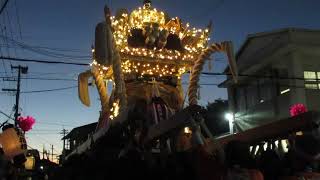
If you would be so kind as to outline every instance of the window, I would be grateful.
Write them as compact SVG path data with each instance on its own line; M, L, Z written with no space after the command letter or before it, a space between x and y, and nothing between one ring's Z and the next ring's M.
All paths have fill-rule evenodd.
M69 150L70 148L70 144L68 140L66 140L65 143L65 149Z
M305 88L308 89L320 89L320 72L308 71L304 71Z

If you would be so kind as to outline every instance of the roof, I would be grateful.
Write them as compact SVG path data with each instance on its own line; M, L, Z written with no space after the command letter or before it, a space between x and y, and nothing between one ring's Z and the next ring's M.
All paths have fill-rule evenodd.
M97 126L97 122L96 122L94 123L93 123L77 127L71 130L71 132L67 134L67 135L62 138L62 140L68 139L78 136L87 136L89 134L93 133L95 130Z
M297 32L302 33L320 33L320 30L316 30L299 28L285 28L281 29L277 29L272 31L268 31L251 34L248 35L246 39L237 52L236 55L235 60L236 58L236 62L238 62L239 58L241 55L249 45L252 40L258 38L260 38L268 36L277 35L287 33ZM221 83L218 87L225 87L227 82L231 79L227 79L227 80ZM224 71L224 72L226 75L229 71L229 67L228 65Z
M237 52L236 55L236 62L238 58L248 45L252 39L262 37L267 36L284 33L295 32L316 32L320 33L320 30L316 30L300 28L284 28L282 29L278 29L270 31L258 32L259 33L250 34L248 35L245 41L241 46ZM229 67L227 67L224 71L225 74L229 69Z
M284 28L282 29L278 29L271 31L260 32L248 35L247 38L244 43L240 48L236 55L236 59L244 50L248 45L251 39L256 38L267 36L278 34L284 33L295 32L319 32L320 34L320 30L315 30L299 28Z

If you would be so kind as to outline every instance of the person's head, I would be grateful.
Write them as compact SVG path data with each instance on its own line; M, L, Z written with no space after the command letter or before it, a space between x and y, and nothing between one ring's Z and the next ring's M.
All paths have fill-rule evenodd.
M249 168L253 166L253 164L252 160L250 156L249 150L249 146L247 143L239 141L230 141L225 147L225 152L227 165L229 168L234 166L237 165L244 168Z
M308 155L308 156L315 157L320 154L320 139L318 139L314 136L311 134L305 134L301 136L297 136L295 142L295 147L297 150L302 152Z
M6 124L6 125L2 127L2 131L4 131L10 128L14 128L14 125L12 124Z
M295 139L295 143L294 143L291 151L293 160L292 158L293 163L292 164L295 169L299 171L303 170L308 166L314 163L315 162L320 160L320 140L311 134L305 133L307 134L305 134L301 136L297 136Z
M3 146L0 144L0 156L3 156L4 154Z
M269 149L263 152L262 152L258 162L259 166L259 168L263 173L265 177L265 179L276 179L282 172L282 162L280 158L276 152L273 150Z

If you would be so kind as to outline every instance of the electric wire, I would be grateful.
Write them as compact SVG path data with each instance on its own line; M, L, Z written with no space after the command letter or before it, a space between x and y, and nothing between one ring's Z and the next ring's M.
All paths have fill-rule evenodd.
M6 65L3 59L2 60L2 64L6 75L8 76L7 71ZM6 35L6 26L4 26L2 27L1 25L1 33ZM7 50L7 56L10 57L10 53L9 48L5 49ZM5 44L7 44L9 43L5 40L7 39L5 39L3 40Z
M77 88L79 86L72 86L68 87L61 88L51 89L41 90L27 91L21 91L22 94L38 93L49 92L55 91L59 91L71 89Z
M0 10L0 16L6 7L9 1L10 0L5 0L5 1L2 6Z
M76 63L72 62L58 61L43 60L31 59L19 58L5 57L1 56L0 59L2 59L6 61L13 61L24 62L35 63L52 64L60 64L71 65L84 66L88 66L91 64L85 63Z
M33 77L22 77L19 79L28 80L38 80L53 81L78 81L75 79L59 78L49 78ZM18 78L19 77L2 77L0 78L6 79L10 79L14 80Z
M0 110L0 114L1 114L12 120L14 120L12 117Z
M6 18L3 14L2 19L2 25L0 24L1 31L1 35L7 36L7 27ZM8 76L6 64L4 61L5 60L2 60L2 64L5 72L5 75ZM6 89L7 86L10 86L10 83L8 82L5 83L4 81L3 85ZM8 48L6 48L7 56L10 57L10 49ZM9 45L9 44L7 40L8 39L3 39L3 41L5 45ZM11 71L11 75L13 75L12 73L12 69ZM10 63L11 65L11 62Z
M21 25L20 21L19 10L17 4L17 0L14 0L14 5L15 9L16 19L18 26L18 28L21 41L22 40L22 36Z
M63 52L68 51L62 49L45 47L35 46L29 45L25 43L14 40L13 37L3 36L0 37L4 39L5 39L16 46L18 46L23 49L42 55L55 58L64 58L69 59L86 60L91 59L91 56L89 55L75 55L67 54L59 52L57 52L62 50ZM89 54L89 51L88 52Z
M37 63L52 64L58 64L73 65L84 66L88 66L91 64L81 63L77 63L61 61L56 61L42 60L28 59L20 58L2 57L1 55L0 59L6 60L8 61L12 61L31 62ZM262 75L244 74L238 74L239 77L245 77L260 78L277 79L281 79L286 80L284 79L291 80L318 80L317 78L313 78L295 77L288 77L274 76ZM217 73L205 72L200 73L204 75L219 76L230 76L233 74L227 73Z
M8 25L8 29L9 33L8 33L11 39L13 38L13 33L11 19L9 15L8 10L5 10L5 15L7 19ZM13 48L14 52L13 50L13 56L16 57L17 51L16 53L16 48ZM11 62L10 65L12 66Z

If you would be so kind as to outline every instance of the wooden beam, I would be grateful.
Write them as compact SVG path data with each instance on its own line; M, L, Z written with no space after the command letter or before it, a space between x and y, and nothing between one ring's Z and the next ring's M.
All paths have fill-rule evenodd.
M297 116L279 120L266 124L256 128L250 129L246 131L237 133L232 135L222 137L217 139L218 143L225 144L233 140L238 140L246 142L252 145L263 141L274 140L281 138L287 138L288 135L297 132L306 130L310 130L314 128L318 128L318 124L320 120L320 112L311 111Z
M158 138L161 136L168 134L174 130L181 129L187 126L191 125L191 119L193 118L193 114L201 111L201 107L199 106L190 106L176 113L170 118L167 120L162 121L156 125L152 126L148 129L148 133L144 143L146 143L153 140Z

